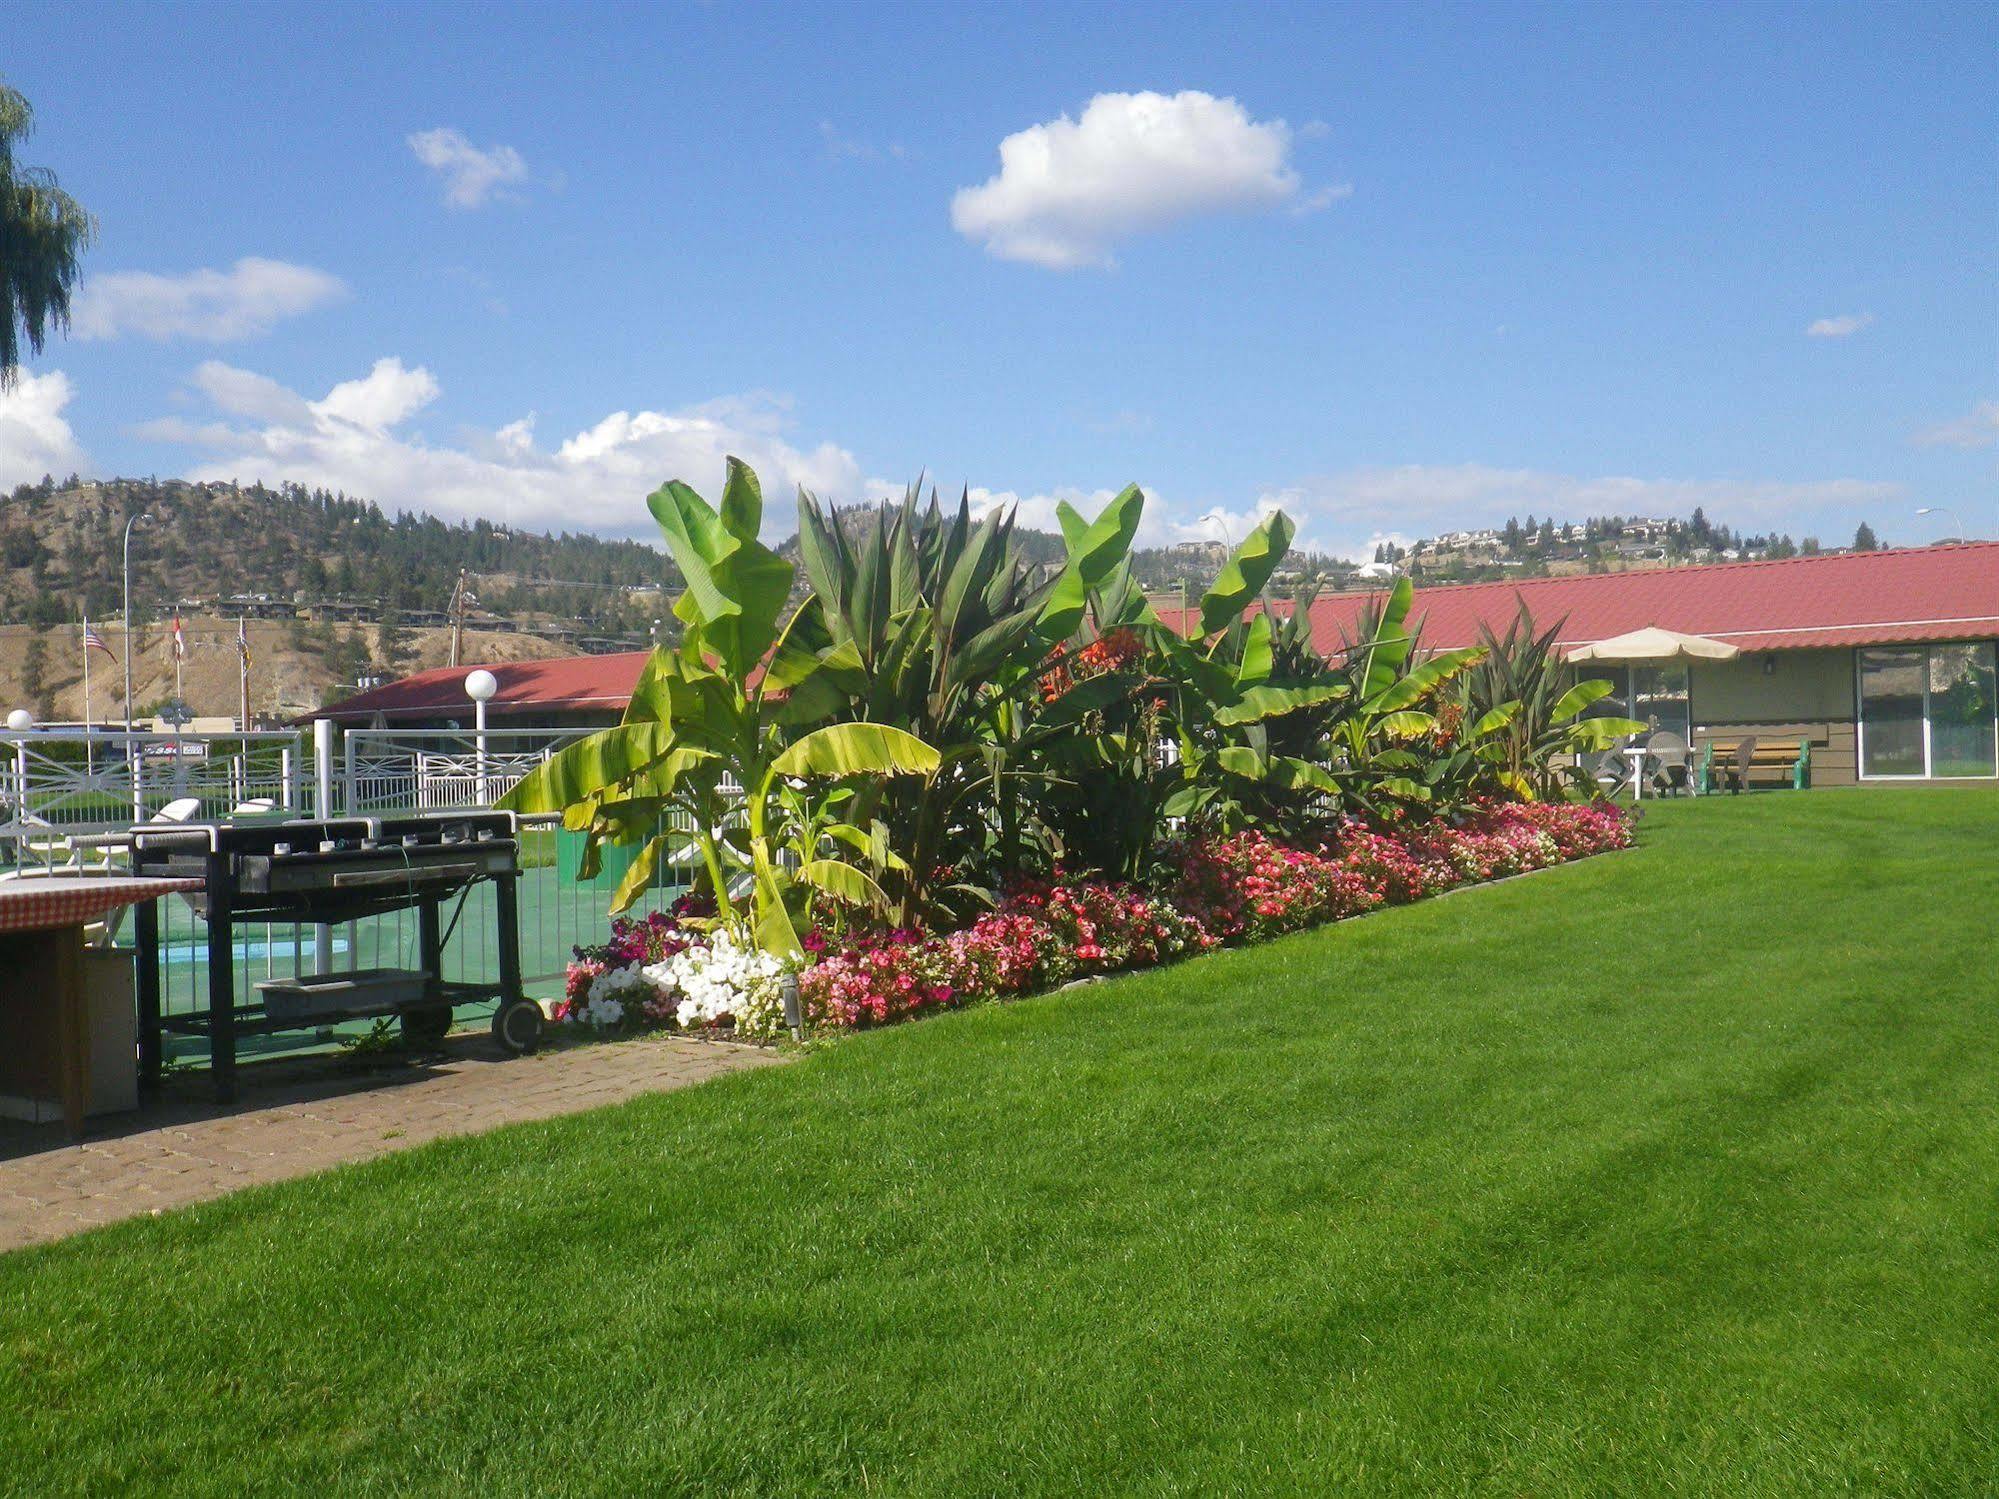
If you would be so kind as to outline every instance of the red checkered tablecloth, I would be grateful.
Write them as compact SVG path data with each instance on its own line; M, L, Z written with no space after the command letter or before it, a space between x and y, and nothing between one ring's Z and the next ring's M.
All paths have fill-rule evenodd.
M0 932L25 932L83 925L114 910L149 901L171 893L196 891L205 887L200 879L130 878L53 875L0 880Z

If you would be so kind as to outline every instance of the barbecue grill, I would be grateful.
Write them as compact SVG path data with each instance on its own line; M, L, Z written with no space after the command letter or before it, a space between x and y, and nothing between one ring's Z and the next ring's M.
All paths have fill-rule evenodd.
M194 1014L163 1016L161 1007L159 918L154 905L140 906L136 919L141 1074L149 1082L158 1078L165 1031L207 1038L217 1101L233 1100L237 1041L242 1035L316 1027L339 1020L394 1015L410 1039L434 1042L449 1029L454 1005L498 999L493 1033L509 1051L530 1051L540 1038L541 1010L522 993L517 895L519 826L510 812L465 812L372 818L342 818L140 827L129 835L134 874L202 878L204 889L184 897L207 922L208 1008ZM234 977L234 925L239 920L293 921L324 926L410 909L417 912L419 967L305 975L260 983L253 1004L237 1004ZM442 954L474 884L494 884L499 979L491 984L445 981ZM442 907L458 896L450 930L443 925Z

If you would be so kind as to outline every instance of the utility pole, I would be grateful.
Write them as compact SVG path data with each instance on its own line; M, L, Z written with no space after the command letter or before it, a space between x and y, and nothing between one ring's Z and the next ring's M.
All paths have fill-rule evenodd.
M456 580L448 608L450 624L449 665L455 668L461 663L465 615L470 607L479 601L469 586L469 575L465 569L461 569Z

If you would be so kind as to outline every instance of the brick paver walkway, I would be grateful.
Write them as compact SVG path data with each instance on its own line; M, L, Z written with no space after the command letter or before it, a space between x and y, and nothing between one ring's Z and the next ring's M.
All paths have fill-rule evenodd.
M781 1060L767 1049L666 1036L552 1049L531 1057L509 1058L485 1035L453 1036L435 1059L372 1071L326 1055L246 1066L240 1072L240 1102L224 1110L207 1101L205 1073L170 1078L161 1098L135 1115L95 1118L84 1141L71 1143L59 1127L0 1122L0 1251L62 1237L87 1227L212 1198L241 1187L285 1179L451 1135L479 1132L507 1123L563 1115Z

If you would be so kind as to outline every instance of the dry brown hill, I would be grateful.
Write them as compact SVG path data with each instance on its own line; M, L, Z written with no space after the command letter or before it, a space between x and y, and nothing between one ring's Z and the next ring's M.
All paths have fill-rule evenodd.
M356 659L356 647L375 657L380 646L378 629L362 625L339 633L334 650L317 649L309 634L283 622L251 620L246 627L252 658L250 678L252 717L290 717L319 707L325 692L341 682L341 641L350 640L345 659ZM47 627L0 625L0 711L36 706L22 678L32 639L43 641L43 691L52 721L80 721L84 714L82 655L78 625ZM183 622L190 652L181 672L186 700L194 716L235 718L240 704L236 620L190 615ZM141 714L173 694L175 673L159 626L134 631L134 698ZM537 637L467 628L463 658L467 663L544 659L568 653L565 647ZM115 622L97 626L113 653L92 652L90 667L91 705L97 722L118 715L122 683L122 637ZM402 631L411 653L401 665L404 672L445 665L449 658L449 630L439 628Z

